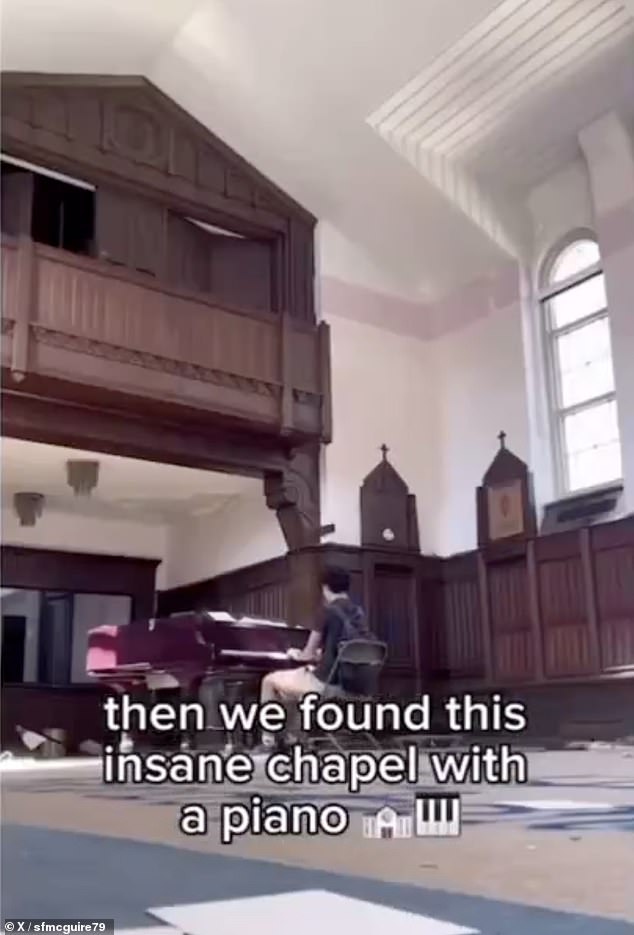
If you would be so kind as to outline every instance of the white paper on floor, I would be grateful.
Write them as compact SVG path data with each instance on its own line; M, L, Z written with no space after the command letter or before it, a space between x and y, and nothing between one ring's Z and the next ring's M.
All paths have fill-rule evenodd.
M445 921L383 906L325 891L300 891L283 894L149 909L149 914L189 935L253 935L278 935L282 932L299 929L303 935L346 935L355 930L362 931L364 935L428 935L481 935L476 929L467 928Z
M34 758L21 757L17 757L0 761L0 772L52 772L66 770L84 770L91 769L98 773L101 769L101 759L90 757L79 758L75 759L67 758L44 760L38 760Z
M520 801L505 801L496 804L505 806L520 807L526 809L557 811L611 810L619 806L614 804L567 800L522 800Z
M184 934L169 926L161 926L159 927L137 928L132 928L122 929L115 926L115 935L182 935Z

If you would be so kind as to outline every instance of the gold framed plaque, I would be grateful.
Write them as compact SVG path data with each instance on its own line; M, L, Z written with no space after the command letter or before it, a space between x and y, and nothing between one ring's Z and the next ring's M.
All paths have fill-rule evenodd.
M522 483L519 479L508 483L494 486L487 488L487 500L489 537L492 541L524 534L524 517L522 489Z

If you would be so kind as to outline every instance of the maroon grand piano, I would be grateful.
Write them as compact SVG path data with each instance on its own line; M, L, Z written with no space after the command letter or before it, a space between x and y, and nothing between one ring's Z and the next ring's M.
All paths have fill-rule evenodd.
M284 622L244 616L236 617L221 611L177 613L169 617L137 621L123 626L102 626L89 631L86 669L89 675L119 693L125 692L143 695L169 690L188 700L228 697L238 701L237 693L247 686L256 687L260 676L273 669L297 664L288 659L288 649L303 649L309 636L308 629L287 626ZM131 738L122 736L120 742L123 748L131 749ZM193 737L182 739L182 747L191 746Z

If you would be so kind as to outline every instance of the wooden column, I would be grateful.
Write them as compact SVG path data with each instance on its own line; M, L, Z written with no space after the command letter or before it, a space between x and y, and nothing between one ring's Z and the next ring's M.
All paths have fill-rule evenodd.
M322 399L321 404L321 430L322 440L326 445L332 441L332 397L331 374L331 351L330 328L326 322L321 322L318 327L320 390Z
M11 372L12 378L17 382L21 382L27 373L28 365L29 330L35 296L35 287L36 265L34 244L30 237L20 236L18 243L17 258L17 291L15 312L15 327L13 333Z
M283 435L292 430L293 424L292 349L291 319L287 311L280 313L280 371L282 384L280 402L280 430Z
M602 658L595 582L591 546L591 532L589 528L584 528L579 531L580 548L587 614L588 637L592 672L597 674L601 672L602 666Z
M478 553L477 559L478 579L478 585L483 644L485 679L487 684L492 684L495 677L495 662L493 652L493 642L491 628L491 618L489 600L488 572L486 563L481 553Z
M534 654L534 673L536 681L543 681L545 677L543 638L539 598L539 591L538 572L536 558L536 547L535 540L529 540L527 544L527 575L528 583L530 620Z
M289 625L306 627L310 629L314 628L316 624L320 606L320 599L319 580L321 569L321 556L316 549L311 548L288 553L289 573L288 597L289 611Z

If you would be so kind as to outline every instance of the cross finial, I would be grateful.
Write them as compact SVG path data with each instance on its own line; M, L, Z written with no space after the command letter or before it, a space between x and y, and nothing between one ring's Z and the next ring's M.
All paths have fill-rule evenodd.
M383 461L387 461L387 455L389 451L389 450L385 443L384 442L380 448L380 449L382 453Z
M504 450L505 446L506 433L502 430L500 432L497 437L500 443L500 448Z

